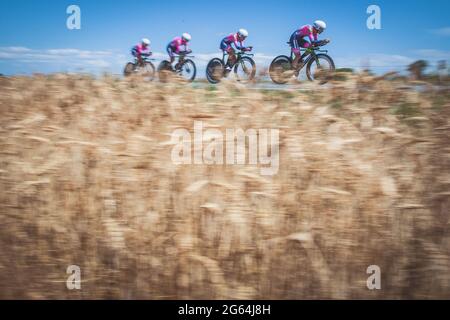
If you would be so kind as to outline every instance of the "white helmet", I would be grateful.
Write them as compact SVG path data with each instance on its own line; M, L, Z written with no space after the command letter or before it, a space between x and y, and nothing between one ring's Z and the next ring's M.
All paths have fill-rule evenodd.
M192 38L190 34L186 33L183 33L182 38L183 39L186 41L191 41Z
M246 38L247 38L249 34L247 30L245 29L239 29L238 34L243 37Z
M313 25L315 29L319 30L320 31L324 31L327 27L326 23L324 21L318 20L316 21L315 21Z
M142 39L142 44L144 44L148 46L149 46L151 42L150 41L149 39L145 38Z

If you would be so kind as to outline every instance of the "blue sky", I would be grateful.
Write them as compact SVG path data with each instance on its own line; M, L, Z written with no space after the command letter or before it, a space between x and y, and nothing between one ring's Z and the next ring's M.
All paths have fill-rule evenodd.
M289 53L286 42L293 31L298 27L318 19L325 20L329 27L323 36L333 41L328 47L330 55L334 57L339 67L357 67L368 61L375 70L398 69L416 59L424 58L434 62L438 60L450 60L450 0L427 0L405 1L379 0L367 1L363 0L279 1L248 1L234 2L234 8L225 2L200 0L195 1L109 0L1 0L0 7L0 73L10 74L38 72L74 71L78 70L120 72L129 57L129 49L144 36L152 39L152 49L160 60L164 57L165 47L169 40L183 32L189 32L193 37L192 46L199 66L203 65L214 56L220 56L219 43L223 36L243 27L249 30L250 34L247 43L253 45L258 64L265 67L275 55ZM68 30L66 26L66 7L76 3L81 9L81 30ZM369 30L366 26L367 15L366 10L372 3L381 7L382 30Z

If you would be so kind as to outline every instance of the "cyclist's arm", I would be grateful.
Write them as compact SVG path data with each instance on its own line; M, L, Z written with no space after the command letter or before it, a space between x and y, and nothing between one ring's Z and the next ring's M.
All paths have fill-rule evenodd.
M184 45L184 50L178 50L177 54L185 55L190 53L192 52L189 48L187 44Z
M243 43L238 41L233 41L232 44L235 48L235 49L240 50L245 50L246 48L247 47L243 46Z
M312 33L309 37L311 41L311 44L314 46L318 45L321 42L318 39L318 34L316 34Z

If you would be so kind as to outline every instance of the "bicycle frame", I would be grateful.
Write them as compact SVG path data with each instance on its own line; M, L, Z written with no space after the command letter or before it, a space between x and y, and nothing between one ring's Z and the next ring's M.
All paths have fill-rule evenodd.
M239 62L240 62L242 58L246 56L251 57L255 56L254 55L254 54L247 53L244 51L238 51L236 54L236 61L233 67ZM230 56L229 55L227 52L223 52L223 56L222 60L224 65L226 64L225 60L226 56Z
M194 58L194 56L184 55L180 54L179 56L178 54L178 61L176 65L179 65L177 66L179 67L174 70L180 73L182 68L185 63L185 58Z
M156 59L148 57L142 57L142 61L145 62L155 61ZM137 57L135 57L134 60L134 64L137 65L139 64L139 61Z
M185 58L193 58L196 56L182 55L178 55L178 62L180 63L184 62Z
M328 53L328 50L323 50L319 47L311 47L313 48L300 49L303 53L301 56L303 60L306 56L307 58L308 59L304 60L303 64L300 69L300 70L305 66L313 59L320 65L320 64L317 58L317 52L322 53ZM292 51L291 53L291 61L294 61L295 57L294 53Z

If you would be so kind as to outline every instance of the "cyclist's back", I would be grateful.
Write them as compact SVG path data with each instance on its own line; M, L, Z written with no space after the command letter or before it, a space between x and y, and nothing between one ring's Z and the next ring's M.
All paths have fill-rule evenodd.
M318 41L318 34L313 27L314 26L309 25L305 25L300 28L292 33L291 38L290 36L289 44L295 48L300 48L298 47L306 48L310 47L313 43ZM304 39L308 37L308 40Z

